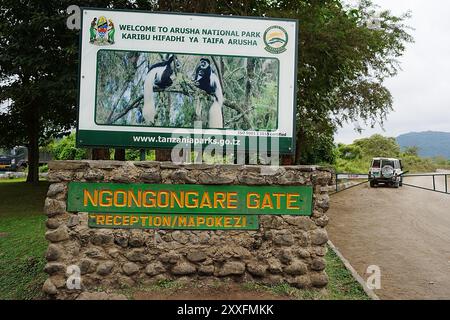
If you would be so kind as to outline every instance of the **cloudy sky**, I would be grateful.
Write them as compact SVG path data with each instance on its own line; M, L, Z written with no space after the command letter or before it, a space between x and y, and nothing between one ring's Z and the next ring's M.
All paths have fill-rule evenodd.
M450 132L450 0L372 0L383 9L387 9L398 15L410 10L413 15L408 24L416 30L410 31L416 41L408 46L406 53L401 59L403 70L394 78L388 80L385 84L390 90L394 98L394 111L388 117L384 130L378 127L374 129L367 128L361 135L354 131L354 124L350 124L339 130L335 138L336 142L350 143L355 139L369 136L375 133L380 133L387 136L395 136L413 131L418 132L431 130Z

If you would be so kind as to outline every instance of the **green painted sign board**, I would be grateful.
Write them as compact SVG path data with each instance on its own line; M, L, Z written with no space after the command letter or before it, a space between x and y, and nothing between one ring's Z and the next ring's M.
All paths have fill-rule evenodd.
M81 13L79 81L77 135L76 144L83 147L170 148L177 146L186 150L210 148L236 152L247 151L295 153L295 141L297 89L298 21L291 19L214 15L167 13L126 10L83 8ZM188 79L197 67L207 62L213 72L220 74L214 61L220 61L223 68L232 70L253 60L255 76L260 74L258 85L252 87L252 94L257 100L257 112L252 112L252 105L242 104L246 95L246 85L239 72L230 72L226 76L226 89L221 87L222 80L207 88L202 87L197 90L186 90L193 85ZM207 122L195 121L197 117L187 116L210 108L213 99L202 99L205 93L209 94L211 87L222 111ZM169 80L158 84L154 80L158 71L151 67L162 63L176 71ZM119 97L121 102L126 108L115 108L118 93L116 88L125 86L130 89ZM155 117L156 108L170 109L170 117ZM246 115L251 121L236 118L235 112ZM116 86L111 86L107 80L113 73ZM234 104L239 105L241 110L226 112ZM147 61L150 63L136 63L132 61ZM154 92L153 87L158 87L158 92Z
M69 212L79 212L119 214L130 213L167 214L186 214L235 215L297 215L310 216L312 212L312 197L313 191L311 186L252 186L230 185L179 185L157 184L127 184L71 182L68 189L68 203L67 207Z
M193 215L171 214L99 214L89 214L88 226L93 228L148 229L199 230L259 230L259 225L258 216L250 215L251 216L235 215Z

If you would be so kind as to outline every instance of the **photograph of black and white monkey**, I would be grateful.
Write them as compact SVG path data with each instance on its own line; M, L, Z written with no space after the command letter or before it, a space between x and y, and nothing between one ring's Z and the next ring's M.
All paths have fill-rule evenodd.
M278 122L278 94L279 64L277 59L245 57L185 55L177 54L100 50L98 54L95 121L99 125L140 126L149 127L192 128L200 123L203 128L245 130L276 130Z
M195 86L203 90L207 93L213 96L213 104L209 107L208 116L208 126L212 128L223 128L223 113L222 111L224 99L222 87L218 77L212 69L210 59L202 58L199 65L196 69L193 79Z
M172 54L168 59L168 60L156 63L151 66L147 75L144 81L144 103L142 113L146 123L150 124L154 123L156 114L156 110L154 98L154 87L163 90L169 87L173 84L172 75L173 77L173 70L171 66L174 60L174 56Z

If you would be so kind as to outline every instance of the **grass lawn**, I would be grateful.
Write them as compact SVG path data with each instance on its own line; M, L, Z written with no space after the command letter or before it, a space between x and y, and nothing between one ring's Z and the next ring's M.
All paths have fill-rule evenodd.
M41 297L41 287L46 278L46 274L42 271L45 265L44 254L48 244L44 237L45 231L45 216L43 212L44 199L48 188L48 182L42 182L37 186L28 185L21 180L0 180L0 299L35 299ZM242 290L266 292L291 299L364 300L369 299L361 287L353 278L333 251L330 249L326 257L327 263L327 273L330 279L327 289L321 290L298 290L287 285L267 286L252 283L242 284ZM158 291L162 293L166 290L173 291L174 285L178 288L185 285L173 281L147 288L135 288L139 290Z
M44 200L48 187L48 183L42 181L37 187L27 184L21 180L15 179L13 180L0 180L0 299L28 299L39 298L41 287L46 276L42 270L45 265L44 253L48 244L44 238L45 230L45 216L43 212Z

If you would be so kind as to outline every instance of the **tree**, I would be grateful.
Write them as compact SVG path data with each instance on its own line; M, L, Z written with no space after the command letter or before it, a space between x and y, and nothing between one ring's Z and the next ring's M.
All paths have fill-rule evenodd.
M402 55L405 49L405 44L413 40L404 21L409 17L408 13L398 17L393 15L388 11L380 11L378 21L371 21L377 9L370 0L362 0L357 7L344 6L340 0L327 0L233 1L210 0L206 1L159 1L161 9L169 11L186 10L200 12L290 18L300 19L300 28L297 107L296 111L297 123L296 163L314 163L333 160L333 137L338 127L349 121L361 120L372 127L382 125L387 115L392 109L392 96L383 84L385 79L396 75L399 70L398 58Z
M362 151L361 147L351 144L352 145L339 144L338 147L338 155L341 159L350 160L361 159L362 157Z
M347 145L339 143L336 149L337 156L336 161L334 164L337 172L360 173L365 173L367 169L370 165L374 157L402 158L404 164L408 164L408 169L412 163L417 163L417 157L409 157L405 158L403 154L400 153L400 147L395 138L387 137L377 134L367 138L356 140L351 144Z
M45 146L45 150L51 153L53 157L53 159L58 160L78 160L87 159L87 154L86 149L76 148L75 141L75 133L71 133L71 134L61 139L56 140L49 143L49 145Z
M67 133L75 126L76 116L78 65L78 31L69 30L66 26L67 15L66 10L69 5L75 4L96 7L136 7L129 1L80 1L58 0L51 1L31 0L1 0L0 7L0 146L9 147L17 145L24 145L28 147L29 167L27 182L38 182L39 145L43 145L51 138L62 133ZM152 5L148 2L147 9Z
M405 147L403 151L404 156L405 155L418 157L419 155L420 148L416 146L411 146L409 147Z
M25 1L1 0L0 17L0 102L8 102L0 116L0 146L24 145L28 146L29 165L28 182L37 182L38 178L39 150L39 143L57 133L70 129L76 117L75 113L76 73L76 60L74 56L76 52L75 41L76 36L65 32L60 32L65 22L65 1Z
M371 125L381 124L392 107L392 98L389 92L383 85L383 80L398 73L397 60L405 49L405 43L412 41L403 22L408 16L395 17L385 10L381 13L379 28L371 28L367 22L374 9L370 0L363 0L357 8L344 7L339 0L281 0L277 1L259 0L238 1L218 0L160 0L156 2L148 0L80 1L0 0L0 103L5 103L0 109L0 146L28 145L30 168L27 180L31 182L38 180L38 146L50 138L73 128L76 118L78 32L66 29L66 8L72 4L83 6L167 11L295 18L300 20L299 62L298 73L296 163L309 163L333 160L333 136L337 128L347 121L361 120ZM247 77L251 90L252 66L248 64Z
M353 9L343 7L340 1L301 1L297 8L301 23L300 62L299 71L297 119L297 136L296 161L303 163L312 163L318 156L316 146L326 144L338 127L349 121L361 120L373 127L377 124L381 125L392 107L392 98L390 93L383 85L384 79L396 75L399 67L396 59L403 54L405 43L412 41L402 22L408 15L396 17L385 11L380 14L379 28L373 29L366 23L374 9L371 1L362 1L359 7ZM332 149L328 148L324 156L331 154Z
M400 156L400 147L397 142L395 138L391 137L385 137L379 134L375 134L369 138L360 139L353 142L353 147L358 147L362 150L362 154L370 158L375 157L389 157L396 158Z

